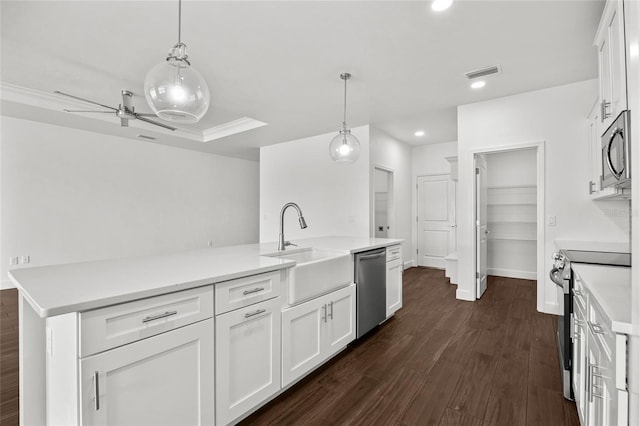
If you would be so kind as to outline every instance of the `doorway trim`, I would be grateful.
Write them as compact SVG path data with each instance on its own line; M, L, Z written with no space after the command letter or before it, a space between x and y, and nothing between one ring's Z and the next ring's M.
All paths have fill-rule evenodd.
M379 164L373 163L371 168L370 191L370 237L375 238L375 189L375 171L378 170L388 173L388 182L389 194L387 202L388 206L387 210L388 220L387 224L391 232L387 234L387 238L394 238L396 234L395 225L396 227L395 214L395 192L394 188L395 170L391 168Z
M536 209L536 260L537 298L537 310L541 312L551 312L548 308L554 308L545 306L545 300L546 276L544 255L545 251L545 144L544 140L519 143L497 147L489 147L472 149L468 152L473 160L478 154L487 154L498 153L528 149L536 149L536 200L537 204ZM476 189L472 193L472 206L476 206L477 198ZM472 288L474 301L477 298L475 280ZM473 259L476 259L477 251L475 244L472 245ZM470 219L473 223L471 229L475 232L475 215ZM475 164L472 160L472 164L475 169Z

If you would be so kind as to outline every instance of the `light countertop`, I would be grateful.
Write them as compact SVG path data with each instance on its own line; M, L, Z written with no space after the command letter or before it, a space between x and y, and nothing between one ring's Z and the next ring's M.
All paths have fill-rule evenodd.
M618 333L631 334L631 268L627 267L605 266L601 265L579 264L574 263L572 266L573 271L578 274L591 295L590 304L594 298L596 303L610 320L609 325L612 331Z
M83 311L129 301L173 292L295 266L294 261L264 255L277 253L277 243L268 243L204 249L161 255L116 259L17 269L9 271L9 278L41 318L72 312ZM288 248L289 252L307 247L341 250L351 253L398 244L403 240L349 237L327 237L293 241L299 246Z
M609 252L629 253L631 250L630 242L597 241L577 240L555 239L554 243L557 249L574 250Z

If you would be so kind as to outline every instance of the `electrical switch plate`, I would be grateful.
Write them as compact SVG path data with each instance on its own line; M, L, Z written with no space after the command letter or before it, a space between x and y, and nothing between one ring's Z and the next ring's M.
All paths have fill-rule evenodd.
M209 246L207 247L213 247L213 241L209 240L207 245Z
M30 262L30 256L26 255L21 257L20 262L22 264L29 264Z
M13 256L11 257L10 258L10 265L18 265L19 261L19 260L18 256Z
M556 216L549 216L548 219L548 225L551 226L556 226Z

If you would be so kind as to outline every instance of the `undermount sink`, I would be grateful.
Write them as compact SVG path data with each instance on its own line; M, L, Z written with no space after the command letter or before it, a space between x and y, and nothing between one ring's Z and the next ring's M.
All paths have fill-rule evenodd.
M346 251L309 248L290 252L278 252L267 256L296 261L296 265L290 269L286 292L288 304L292 305L300 302L326 293L349 284L353 281L353 271L350 253Z

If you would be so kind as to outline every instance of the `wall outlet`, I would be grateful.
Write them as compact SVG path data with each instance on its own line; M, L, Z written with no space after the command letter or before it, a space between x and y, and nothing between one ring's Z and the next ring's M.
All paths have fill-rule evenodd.
M11 256L10 259L9 264L12 265L18 265L19 261L19 257L17 256Z
M209 240L211 241L208 241L207 245L209 246L207 247L213 247L213 241Z
M548 216L548 220L547 222L548 226L556 226L556 216Z
M24 256L23 255L20 259L20 263L23 264L29 264L30 262L30 256L28 255Z

